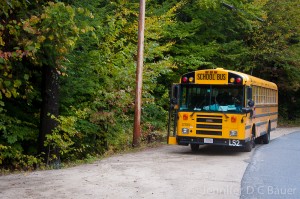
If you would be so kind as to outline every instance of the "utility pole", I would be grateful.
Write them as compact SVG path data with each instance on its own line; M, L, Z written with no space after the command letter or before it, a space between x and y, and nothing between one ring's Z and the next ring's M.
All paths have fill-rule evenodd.
M135 111L134 124L133 141L132 146L134 147L138 146L140 142L141 130L140 126L141 114L142 83L143 65L144 42L144 36L145 16L145 0L140 0L139 20L138 29L138 47L137 58L136 79L136 85L135 106Z

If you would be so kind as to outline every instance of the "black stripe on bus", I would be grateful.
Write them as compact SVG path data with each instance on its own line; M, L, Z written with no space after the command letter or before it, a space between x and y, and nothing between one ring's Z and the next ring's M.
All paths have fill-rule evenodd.
M255 105L256 108L260 108L271 107L278 107L278 105L276 104L271 104L267 105L269 104L265 104L263 105Z
M202 124L198 124L197 123L196 128L200 128L213 129L222 129L222 125L212 125Z
M267 133L268 132L264 131L260 133L260 136L267 134Z
M260 126L268 123L266 122L260 122L255 124L257 125L255 126Z
M210 131L196 130L196 134L209 135L222 135L222 131Z
M276 119L270 120L272 122L277 122L278 121L277 117Z
M199 122L214 123L222 123L222 119L208 118L197 118L197 120L195 121Z
M197 115L197 117L207 117L218 118L222 118L222 116L208 115Z
M272 113L260 114L255 116L255 118L263 117L267 116L276 115L278 114L278 112L274 112Z
M249 125L245 127L245 131L246 130L251 128L251 125Z

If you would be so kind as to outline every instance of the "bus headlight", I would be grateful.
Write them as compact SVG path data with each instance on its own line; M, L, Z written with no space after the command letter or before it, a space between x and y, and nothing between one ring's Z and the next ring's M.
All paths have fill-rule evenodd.
M187 128L182 128L182 134L188 134L189 133L189 129Z
M233 136L231 137L236 136L238 135L238 132L235 130L230 130L230 136Z

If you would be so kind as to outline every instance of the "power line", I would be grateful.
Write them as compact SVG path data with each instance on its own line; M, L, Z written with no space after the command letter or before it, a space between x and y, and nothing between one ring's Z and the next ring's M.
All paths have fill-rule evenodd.
M263 20L263 19L248 13L243 10L240 9L235 7L235 6L222 2L221 1L221 5L228 9L233 11L240 12L252 18L254 18L259 21L261 22L265 22L265 20Z

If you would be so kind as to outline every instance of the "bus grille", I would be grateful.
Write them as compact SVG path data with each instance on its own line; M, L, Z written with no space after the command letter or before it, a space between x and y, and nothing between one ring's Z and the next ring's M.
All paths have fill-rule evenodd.
M206 115L197 115L196 132L196 134L203 135L213 135L222 136L222 116Z

